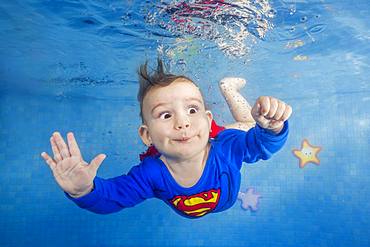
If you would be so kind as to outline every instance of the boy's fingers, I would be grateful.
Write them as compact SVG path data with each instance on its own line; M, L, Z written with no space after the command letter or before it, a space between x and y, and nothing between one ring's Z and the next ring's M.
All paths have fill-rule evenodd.
M72 132L71 132L67 134L67 138L70 154L73 156L77 156L81 157L81 155L79 147L74 136Z
M57 163L58 162L62 160L62 155L61 157L60 152L57 146L53 136L50 139L50 141L52 149L54 155L54 159Z
M106 155L105 154L101 154L97 156L90 162L90 166L96 171L97 171L101 164L104 160L106 157Z
M275 98L270 97L269 99L270 103L270 108L266 116L269 118L274 118L275 120L275 115L278 108L278 100Z
M52 170L55 168L56 164L54 160L45 152L42 152L41 155L42 157Z
M54 141L55 141L59 151L63 159L64 158L71 157L67 146L65 142L59 132L55 132L54 134L53 132Z
M269 126L277 126L281 124L285 121L290 117L292 113L292 109L290 105L289 105L284 102L272 97L266 96L260 96L257 100L251 111L253 117L256 121L261 127L265 128Z
M253 118L257 118L259 114L259 111L260 105L256 102L254 106L253 106L251 110L251 115L252 113Z
M269 98L265 96L261 96L258 100L260 107L259 113L264 116L268 115L267 114L270 110L270 102Z
M261 112L261 105L257 102L255 107L253 107L252 112L253 117L254 115L254 120L262 127L267 126L269 120L265 118L265 117Z
M286 108L286 104L284 102L280 101L278 101L278 107L276 111L274 119L277 120L282 120L282 118Z
M286 121L291 116L292 112L292 107L290 105L286 105L286 108L284 113L282 117L282 121Z
M260 125L260 127L266 128L269 124L270 122L271 121L262 116L260 116L257 120L256 122Z

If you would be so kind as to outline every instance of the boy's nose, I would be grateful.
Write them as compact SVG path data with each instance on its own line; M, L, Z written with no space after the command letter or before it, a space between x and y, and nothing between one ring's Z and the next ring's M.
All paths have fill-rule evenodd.
M176 127L177 130L185 129L190 127L190 124L188 123L184 124L178 124Z
M175 128L178 130L185 129L190 127L190 122L188 118L186 117L180 117L182 118L178 118L176 124L175 123Z

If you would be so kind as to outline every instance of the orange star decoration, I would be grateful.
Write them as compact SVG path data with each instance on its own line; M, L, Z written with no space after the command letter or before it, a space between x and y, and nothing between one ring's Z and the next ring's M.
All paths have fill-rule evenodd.
M293 149L293 153L300 161L299 166L301 167L299 168L304 168L305 165L309 163L313 163L317 165L320 165L320 161L317 157L318 152L323 148L319 147L316 147L310 144L307 139L305 139L302 141L302 145L301 150L295 149Z

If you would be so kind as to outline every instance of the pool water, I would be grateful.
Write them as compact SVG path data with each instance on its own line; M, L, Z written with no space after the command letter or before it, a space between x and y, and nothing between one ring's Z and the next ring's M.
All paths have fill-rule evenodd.
M370 3L364 0L354 1L304 1L215 1L212 5L203 1L186 1L187 9L178 4L185 1L57 1L25 0L0 3L0 230L0 246L361 246L370 246L370 31ZM290 120L290 136L283 149L269 160L242 167L241 193L251 189L258 195L258 210L244 209L240 200L229 210L193 220L180 217L161 201L153 199L111 215L99 215L80 209L64 196L40 156L43 151L51 152L49 144L50 135L57 130L65 136L68 131L74 132L85 160L90 160L100 152L108 155L98 172L99 177L107 178L123 174L139 162L138 155L145 149L136 132L140 123L139 106L135 96L138 88L136 70L148 58L152 67L158 55L163 57L172 72L189 76L199 84L218 124L232 123L232 117L218 89L218 81L225 76L237 76L246 78L248 82L242 93L252 104L259 95L272 95L291 104L294 112ZM208 9L195 12L202 2ZM189 28L179 27L183 22L193 25Z

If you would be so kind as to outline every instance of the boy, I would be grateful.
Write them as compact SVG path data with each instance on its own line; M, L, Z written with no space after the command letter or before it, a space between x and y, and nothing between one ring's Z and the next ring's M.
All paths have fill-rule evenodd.
M212 113L205 109L203 98L199 89L188 77L164 73L163 63L159 60L157 70L152 74L147 73L147 64L142 65L139 72L140 86L138 97L140 104L142 124L139 128L139 134L144 144L148 146L154 145L158 152L157 156L145 158L139 165L133 167L128 174L109 179L103 179L96 176L97 170L105 157L104 153L96 156L89 164L83 160L76 141L72 133L67 134L68 146L57 131L50 138L54 159L44 152L41 154L51 169L58 184L65 191L67 196L80 207L101 214L116 212L126 207L131 207L148 198L157 197L165 202L181 215L190 218L197 218L212 212L220 212L232 206L237 199L240 183L240 170L242 162L253 163L260 159L267 159L281 148L285 142L288 134L288 119L291 113L291 107L283 102L274 98L265 96L258 98L251 111L251 115L256 122L256 126L247 132L235 129L227 129L220 132L215 139L210 140Z

